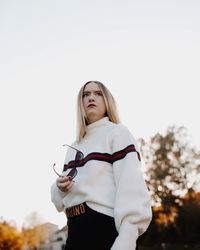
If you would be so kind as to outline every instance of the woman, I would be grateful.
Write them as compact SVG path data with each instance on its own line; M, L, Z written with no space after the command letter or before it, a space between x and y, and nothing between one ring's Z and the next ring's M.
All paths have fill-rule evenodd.
M96 81L88 81L81 89L78 96L78 133L77 140L69 148L67 152L63 171L63 175L58 177L55 183L52 185L51 192L52 201L55 205L58 211L65 211L68 220L68 237L66 243L66 250L130 250L136 249L136 241L139 235L146 231L151 219L151 212L150 197L143 176L141 169L141 160L138 146L135 139L126 127L119 123L115 101L109 90L100 82Z

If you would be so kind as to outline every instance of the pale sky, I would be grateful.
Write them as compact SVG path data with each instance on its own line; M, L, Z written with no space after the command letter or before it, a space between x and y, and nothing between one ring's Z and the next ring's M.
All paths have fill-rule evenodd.
M19 228L30 213L37 212L46 221L58 224L61 228L65 223L65 214L59 214L50 200L50 187L56 177L51 167L54 161L59 161L58 154L63 143L73 143L75 137L76 115L76 99L79 89L87 80L101 80L112 92L117 102L122 122L127 126L136 138L148 139L157 132L164 133L169 125L186 126L191 137L192 143L200 149L200 125L199 114L200 100L199 96L200 72L200 1L196 0L153 0L124 1L112 0L77 0L73 1L37 0L28 1L0 0L0 82L1 86L0 97L1 120L0 125L1 172L0 177L0 216L7 220L14 220Z

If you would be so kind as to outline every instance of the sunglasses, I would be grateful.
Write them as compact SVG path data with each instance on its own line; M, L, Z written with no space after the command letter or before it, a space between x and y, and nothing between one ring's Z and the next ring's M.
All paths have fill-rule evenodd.
M76 150L77 153L76 154L74 162L75 162L75 167L73 167L67 175L68 177L69 175L70 179L74 179L77 174L77 167L79 167L80 163L80 161L84 158L84 154L79 150L67 144L65 144L61 146L67 146L75 150ZM62 177L64 176L60 174L56 171L55 167L56 165L55 162L53 165L53 169L56 174L60 177Z

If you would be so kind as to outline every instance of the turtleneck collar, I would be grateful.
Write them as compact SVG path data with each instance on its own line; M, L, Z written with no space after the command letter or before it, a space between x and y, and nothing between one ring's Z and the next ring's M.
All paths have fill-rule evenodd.
M106 117L104 117L97 121L88 125L87 124L86 131L86 135L91 133L95 131L97 131L95 130L106 125L109 123L109 119L106 115Z

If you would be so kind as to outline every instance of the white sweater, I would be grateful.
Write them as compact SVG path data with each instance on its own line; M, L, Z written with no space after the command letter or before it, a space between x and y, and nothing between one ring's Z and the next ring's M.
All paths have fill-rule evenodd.
M75 182L70 192L65 193L61 192L54 183L51 188L51 198L58 211L65 211L66 208L85 202L93 209L104 214L114 217L117 230L119 234L114 243L111 250L134 250L136 246L136 241L139 235L145 232L151 220L152 215L149 192L145 183L141 167L141 163L139 149L136 140L125 126L121 124L116 124L109 121L108 117L105 117L87 126L86 134L80 143L73 143L73 146L83 152L84 156L82 166L77 168L78 172L75 178ZM66 155L65 166L69 163L73 165L76 153L73 149L69 148ZM69 168L66 173L71 170Z

